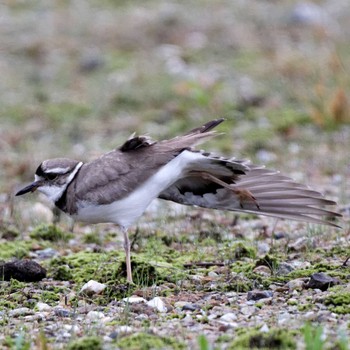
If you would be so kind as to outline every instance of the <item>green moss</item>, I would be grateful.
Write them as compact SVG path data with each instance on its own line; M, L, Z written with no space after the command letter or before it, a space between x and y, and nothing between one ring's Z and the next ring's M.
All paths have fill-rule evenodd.
M67 350L101 350L103 349L102 340L99 338L95 336L91 336L89 337L85 337L74 341L68 345Z
M32 244L29 242L21 240L17 241L9 242L10 241L0 243L0 259L2 260L6 260L12 258L22 259L23 258L28 255L29 252Z
M236 259L241 259L245 257L252 258L254 258L256 255L256 249L252 246L249 245L249 244L241 242L238 242L232 245L231 251L233 252L233 257Z
M325 298L324 304L328 306L331 311L340 314L349 314L350 312L350 292L346 290L345 290L337 292L333 293L332 293Z
M69 239L73 237L73 235L69 233L64 232L55 225L52 224L48 225L46 224L42 224L38 226L30 233L30 237L34 239L45 240L54 242L59 241L68 241Z
M67 280L71 280L79 284L85 283L92 279L112 286L119 284L124 284L126 281L126 274L125 257L122 252L100 253L88 252L79 252L68 256L55 258L51 260L49 268L49 274L57 279ZM160 261L151 260L147 255L140 254L131 258L133 273L133 277L135 285L148 286L166 281L176 281L176 278L182 277L183 271L175 269L171 264Z
M178 350L185 349L185 345L181 343L170 337L162 337L145 333L139 333L128 336L124 337L117 342L117 346L122 350L136 350L143 349L141 350L162 349L171 349Z
M279 264L279 260L277 257L270 254L267 254L262 258L256 261L255 267L262 266L266 266L270 268L272 272L276 270L278 268Z
M296 349L296 344L294 340L294 333L281 329L273 329L266 333L257 331L259 330L252 330L244 331L244 333L239 335L229 346L228 349L234 350L253 349L292 349Z
M57 303L60 299L60 294L59 294L55 292L47 291L43 291L41 295L41 301L50 305L56 305Z
M298 307L298 311L303 312L307 311L312 310L314 306L312 306L314 305L310 303L308 304L299 304Z
M89 244L95 244L100 245L101 243L101 239L98 233L94 232L94 233L85 234L83 238L84 243Z
M69 281L73 279L73 275L70 267L66 264L61 264L63 265L56 265L51 271L50 276L55 280L65 281Z

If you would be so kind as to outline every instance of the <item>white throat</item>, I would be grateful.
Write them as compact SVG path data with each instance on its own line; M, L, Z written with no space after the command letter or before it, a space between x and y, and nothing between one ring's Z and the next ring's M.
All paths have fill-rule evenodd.
M46 185L38 187L38 191L46 195L49 199L50 200L54 202L58 201L62 196L64 192L72 181L80 168L83 164L83 162L79 162L71 173L67 178L67 179L65 183L61 185ZM41 178L36 175L35 176L35 181L39 180Z

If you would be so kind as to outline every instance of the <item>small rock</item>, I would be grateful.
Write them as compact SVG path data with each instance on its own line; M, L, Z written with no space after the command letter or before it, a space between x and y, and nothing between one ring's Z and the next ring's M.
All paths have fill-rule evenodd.
M288 236L287 235L285 232L278 232L273 235L274 239L278 240L281 239L282 239Z
M247 305L249 306L242 306L244 307L240 308L240 312L244 315L248 317L253 315L255 313L256 309L256 307L254 306Z
M41 280L46 277L46 270L40 265L36 262L31 260L17 260L17 261L0 264L0 271L2 279L8 281L12 279L15 279L22 282L36 282Z
M53 308L47 304L42 302L38 302L36 305L36 309L40 312L49 311Z
M291 317L290 313L285 312L283 313L278 315L278 317L277 321L278 325L285 325L283 326L289 325L291 318Z
M208 274L209 277L214 278L218 278L218 274L216 272L212 271L211 270Z
M317 315L314 311L310 311L308 312L307 312L303 315L303 319L306 321L315 321L317 317Z
M77 333L80 331L80 327L77 325L66 324L64 325L63 326L63 327L65 330L76 334Z
M102 312L96 311L95 311L92 310L87 313L86 318L92 321L97 321L101 320L105 318L105 316Z
M190 304L186 301L178 301L174 303L174 307L177 308L182 309L185 305Z
M165 313L163 312L167 312L167 308L164 303L160 297L156 297L147 302L147 305L150 307L155 308L160 312Z
M304 278L299 278L292 280L287 283L286 285L290 291L298 290L302 290L304 288L305 280Z
M124 325L122 326L121 326L115 331L118 332L120 335L120 333L125 334L133 333L131 332L133 331L132 327Z
M36 251L36 255L41 259L46 259L54 257L56 255L58 255L58 251L54 249L50 248L46 248L46 249Z
M9 311L9 316L12 317L17 317L22 316L33 315L34 313L34 311L26 307L24 307L15 309Z
M270 250L270 245L268 243L264 242L258 242L257 248L258 250L258 255L261 256L266 256L266 254L268 254Z
M130 304L145 303L147 302L146 299L142 298L143 297L133 296L129 296L131 297L124 298L123 301Z
M290 264L283 262L278 266L277 272L276 270L276 275L281 276L287 275L288 274L295 269Z
M119 334L117 331L113 331L107 336L110 338L114 340L118 338Z
M220 321L221 320L225 322L229 323L233 322L237 320L237 315L234 313L227 313L223 315L220 317Z
M96 294L100 294L106 287L106 285L93 280L90 280L90 281L83 285L82 289L81 287L80 293L83 293L90 296Z
M269 328L265 322L264 325L260 328L260 332L264 333L268 333L270 329Z
M271 269L269 267L262 265L260 266L259 266L255 268L254 268L253 272L262 276L266 276L267 277L271 276Z
M67 310L60 308L56 308L54 312L56 316L61 317L70 317L72 316L72 312L71 312L68 310Z
M266 291L252 290L254 291L249 291L247 295L247 300L253 300L255 301L266 298L270 298L273 297L273 292L271 291Z
M305 237L300 237L294 242L288 245L288 248L293 251L297 251L298 252L306 250L308 245L309 239Z
M328 275L322 272L320 273L315 273L310 276L310 280L309 281L305 286L306 288L319 289L323 291L327 290L330 287L341 283L340 282L339 280Z
M192 303L186 303L184 306L183 304L182 311L194 311L199 309L201 308L197 305Z
M142 321L150 319L148 318L150 317L146 314L140 314L136 316L135 319L136 320Z

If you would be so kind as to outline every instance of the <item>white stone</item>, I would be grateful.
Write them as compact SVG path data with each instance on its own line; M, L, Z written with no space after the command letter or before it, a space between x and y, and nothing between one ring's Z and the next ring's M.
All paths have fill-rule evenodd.
M9 312L9 316L11 317L24 316L29 315L33 315L34 313L34 311L26 307L21 307L23 308L14 309L10 311Z
M105 316L102 312L96 311L92 311L94 310L87 312L86 318L92 321L94 321L101 320L105 318Z
M116 331L119 333L124 333L122 334L131 333L133 331L132 327L124 325L122 326L120 326Z
M52 307L47 304L42 302L38 302L36 305L37 310L40 312L48 311L52 310Z
M269 332L269 328L265 322L264 325L260 328L260 332L267 333Z
M227 313L223 315L220 318L222 321L230 323L231 322L233 322L237 320L237 315L234 313Z
M291 315L288 313L285 312L283 313L279 315L278 314L278 319L277 321L278 325L289 326L290 324Z
M218 278L218 274L216 272L212 271L211 270L208 274L208 277L214 278Z
M106 288L106 285L93 280L91 280L88 282L81 288L80 293L84 293L88 295L99 294Z
M131 297L124 298L123 301L130 304L136 303L134 304L141 303L145 303L147 302L146 299L142 298L143 297L133 296L129 296Z
M167 308L164 303L160 297L156 297L147 302L147 305L150 307L156 308L158 311L163 313L167 312Z

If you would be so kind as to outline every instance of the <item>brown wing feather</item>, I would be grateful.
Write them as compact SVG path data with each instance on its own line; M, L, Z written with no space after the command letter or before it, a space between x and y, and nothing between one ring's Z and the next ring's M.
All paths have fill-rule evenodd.
M169 200L187 205L195 205L203 207L224 210L244 212L259 214L275 217L337 226L331 221L342 215L322 208L325 206L337 204L336 203L323 197L321 193L310 189L275 171L266 169L252 165L246 164L247 169L245 174L232 176L230 179L221 177L218 173L209 173L220 181L211 181L202 174L192 175L187 178L181 179L160 194L159 198ZM220 185L222 180L226 185Z

